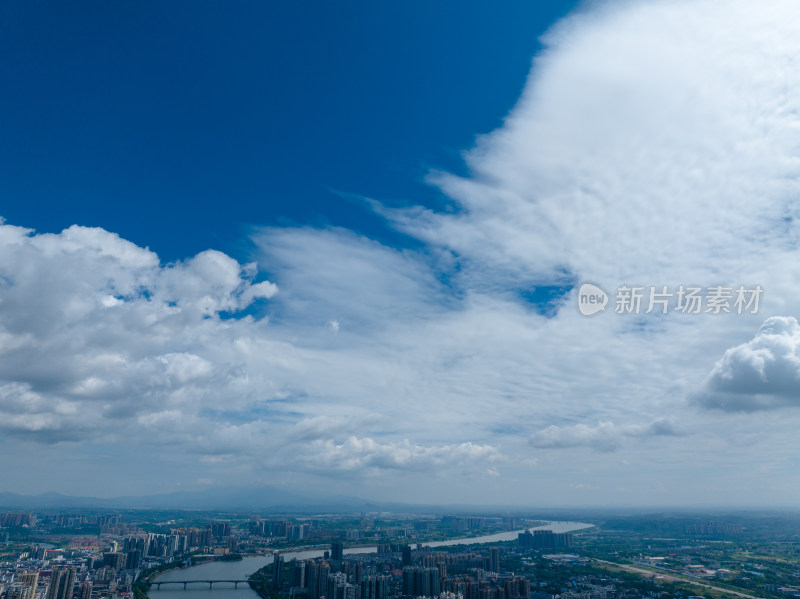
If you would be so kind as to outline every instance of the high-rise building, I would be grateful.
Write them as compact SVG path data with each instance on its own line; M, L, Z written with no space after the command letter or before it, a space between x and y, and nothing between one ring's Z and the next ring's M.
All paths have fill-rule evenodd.
M52 572L49 586L47 592L46 599L72 599L75 581L76 569L65 567L55 567Z
M214 522L211 526L211 533L214 537L221 538L226 536L230 536L231 532L231 528L229 523L225 522Z
M307 565L308 589L308 594L311 599L318 599L326 593L328 576L330 572L330 567L327 563L311 562Z
M402 548L402 566L407 567L412 565L412 557L411 548L408 544L404 544Z
M361 599L388 599L389 585L390 577L383 575L372 575L362 579L360 583L361 595Z
M318 592L315 599L325 595L327 593L328 585L328 580L331 575L331 570L329 564L321 564L318 575L318 587L317 585Z
M497 573L500 571L499 560L499 548L495 547L490 548L489 570Z
M352 563L349 573L352 577L353 583L357 585L359 584L363 576L363 564L357 561Z
M519 546L530 547L541 549L566 548L573 546L573 535L570 533L555 533L551 530L534 530L532 535L529 530L518 534Z
M291 587L300 588L308 588L308 562L304 560L299 561L293 558L290 563L290 583Z
M30 550L30 558L34 560L44 560L46 556L47 551L45 547L41 547L35 544Z
M35 591L36 590L25 584L17 582L5 588L4 595L3 594L4 599L34 599Z
M29 571L17 575L16 580L17 582L30 587L33 589L33 594L35 595L38 583L39 574L38 571Z
M141 558L141 552L137 550L126 552L125 567L127 569L138 569Z
M337 572L331 574L328 578L328 584L327 588L326 599L345 599L346 587L348 586L346 573L341 572Z
M283 571L284 559L277 550L273 552L273 567L272 586L275 588L280 588L283 583Z
M301 540L307 538L309 534L309 526L306 524L293 524L287 526L287 537L292 540Z
M35 517L29 513L6 513L1 515L0 516L0 526L7 527L25 527L32 526L35 522Z
M123 553L112 552L108 553L103 553L103 565L114 569L118 571L125 568L126 562L126 555Z
M343 558L343 543L338 541L331 542L331 560L336 561L341 561Z
M412 567L404 567L402 573L403 579L402 594L415 597L421 596L432 597L441 594L441 582L438 568Z
M530 581L523 577L512 577L512 578L505 580L503 587L505 591L505 599L530 599Z

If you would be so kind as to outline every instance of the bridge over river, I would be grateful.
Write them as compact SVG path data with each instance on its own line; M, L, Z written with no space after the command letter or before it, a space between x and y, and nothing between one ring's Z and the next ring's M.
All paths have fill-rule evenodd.
M248 579L224 579L220 580L176 580L154 581L150 583L160 590L161 585L178 584L182 584L185 591L188 584L199 583L208 584L210 590L215 583L234 583L234 588L238 588L238 584L243 583L248 583Z

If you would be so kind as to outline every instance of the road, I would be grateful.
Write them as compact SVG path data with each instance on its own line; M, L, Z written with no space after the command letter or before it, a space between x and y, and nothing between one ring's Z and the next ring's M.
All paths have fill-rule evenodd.
M748 594L712 585L686 577L667 574L633 566L603 560L595 559L594 561L618 567L630 572L652 577L658 576L667 581L682 582L714 590L736 596L748 599L763 599L763 598Z

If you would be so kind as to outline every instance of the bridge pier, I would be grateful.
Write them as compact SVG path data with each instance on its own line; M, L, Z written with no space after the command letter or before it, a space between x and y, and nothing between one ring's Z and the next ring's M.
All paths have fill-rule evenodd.
M184 582L183 585L184 590L186 590L187 586L188 583L186 582Z

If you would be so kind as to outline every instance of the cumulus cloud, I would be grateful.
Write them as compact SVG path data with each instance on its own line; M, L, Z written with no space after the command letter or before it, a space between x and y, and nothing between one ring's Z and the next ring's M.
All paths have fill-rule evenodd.
M317 468L328 470L355 470L360 471L374 469L407 470L428 470L432 468L462 466L479 467L479 464L495 461L502 456L496 447L468 442L453 445L425 446L411 443L407 439L400 442L390 443L380 443L371 438L360 438L352 436L340 443L330 440L321 440L311 445L309 456Z
M93 429L97 422L91 415L82 413L77 403L58 398L47 397L32 391L29 385L17 382L0 385L0 429L5 435L22 439L33 440L49 444L91 438L97 434Z
M358 396L368 387L381 394L386 381L373 380L378 372L388 381L407 376L407 369L387 370L382 357L331 352L311 339L286 341L287 331L302 330L302 325L272 327L268 319L239 314L256 300L274 298L278 286L268 281L258 282L255 264L242 265L223 253L209 250L181 262L162 265L155 254L103 230L73 226L59 234L42 234L3 223L0 227L0 340L0 428L7 437L46 443L85 443L169 445L207 465L245 463L266 454L269 467L343 470L422 470L489 459L498 451L489 445L441 442L425 444L354 436L358 430L387 427L387 417L370 409L371 399ZM374 314L357 306L362 288L375 308L399 315L424 302L426 281L415 278L426 267L392 250L348 234L320 233L318 254L313 243L304 251L319 268L309 267L290 282L299 312L306 301L319 308L324 294L337 315L369 329ZM298 251L316 235L308 231L289 241L287 232L277 233L270 247L278 265L287 258L275 249L294 242ZM339 330L339 320L330 320L319 332ZM318 269L329 273L316 279L319 290L311 291ZM325 261L325 248L337 259ZM334 239L338 249L322 242ZM307 312L303 321L313 323Z
M559 449L581 447L588 447L605 452L610 452L619 449L624 438L628 437L639 438L647 438L661 436L674 436L678 434L675 424L671 420L660 418L646 424L615 425L613 422L601 421L596 425L578 424L567 426L560 426L552 425L533 434L529 441L533 447L543 449Z
M749 411L800 406L800 326L794 317L771 317L766 320L750 341L728 349L712 370L702 391L695 396L694 400L703 407L730 411Z
M220 252L207 251L181 263L161 265L155 254L102 229L73 226L58 234L39 234L3 223L0 228L0 365L2 426L8 431L38 432L49 441L71 438L87 438L102 433L102 419L125 418L143 411L186 405L206 397L205 387L235 380L235 366L219 361L212 350L231 326L220 316L223 311L242 311L256 299L272 297L278 288L268 282L255 283L255 265L242 265Z

